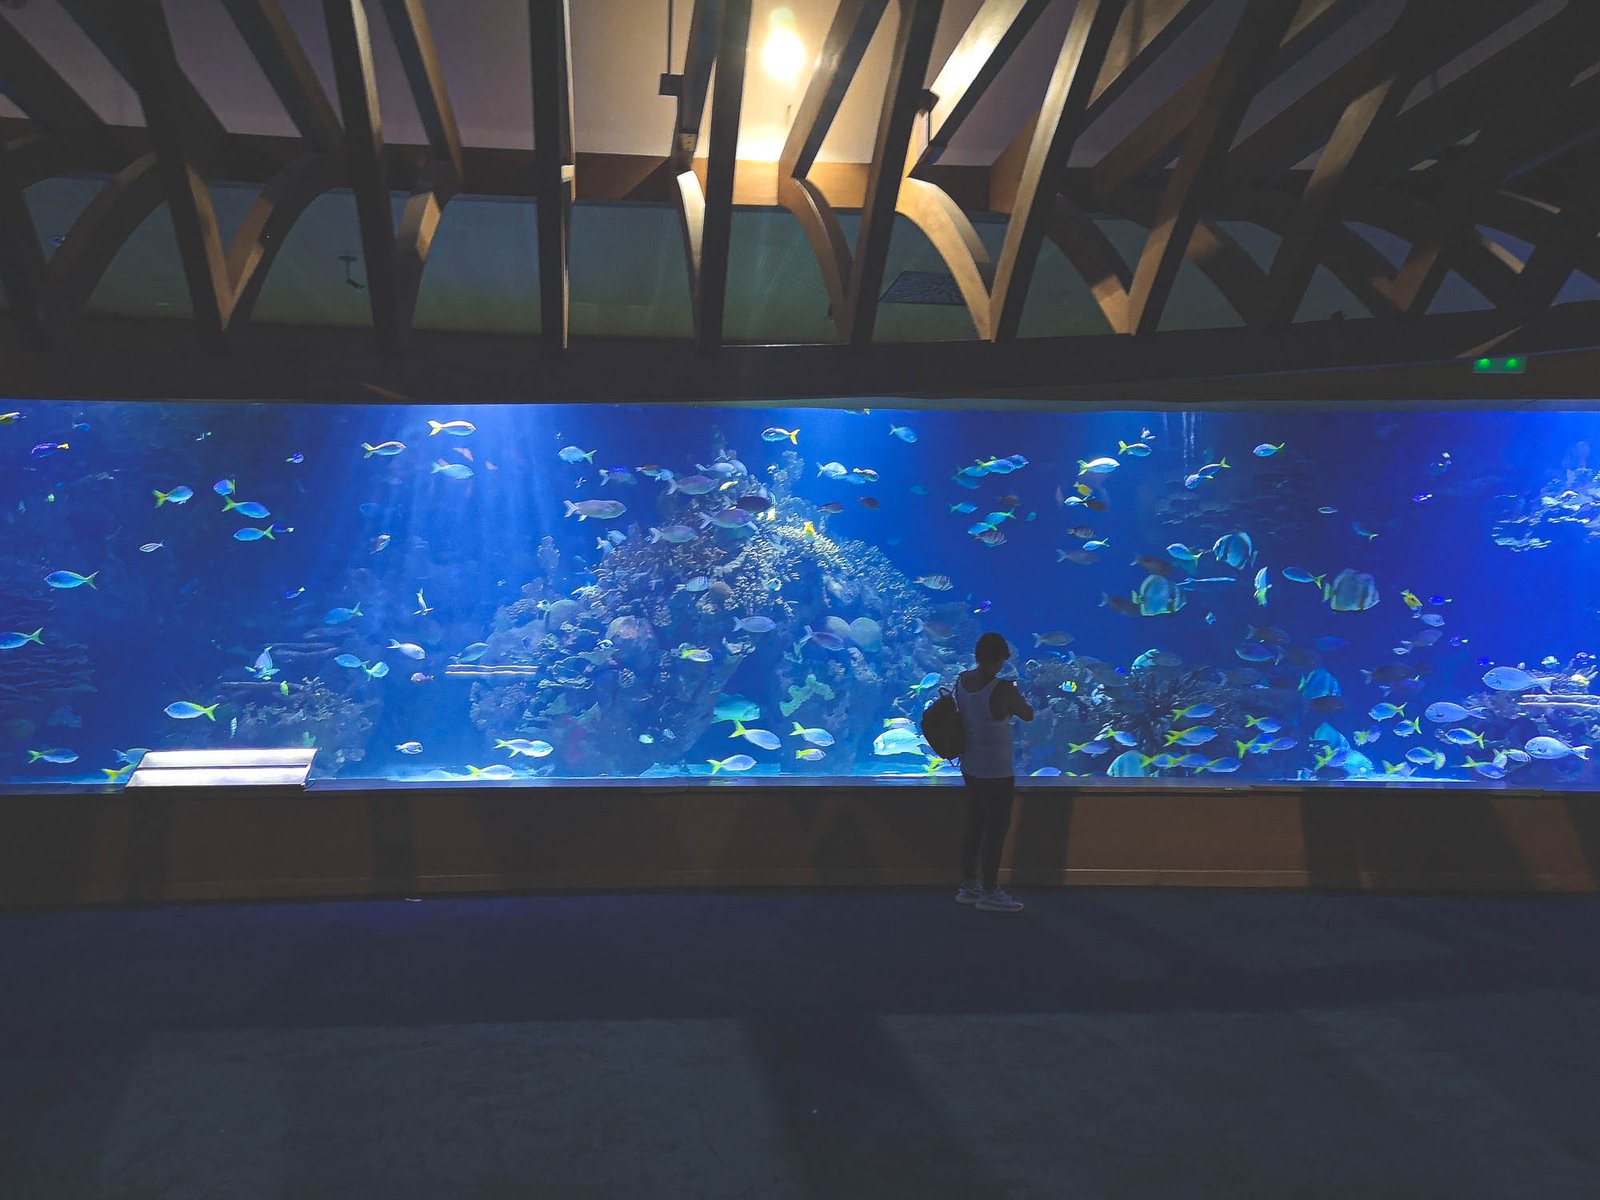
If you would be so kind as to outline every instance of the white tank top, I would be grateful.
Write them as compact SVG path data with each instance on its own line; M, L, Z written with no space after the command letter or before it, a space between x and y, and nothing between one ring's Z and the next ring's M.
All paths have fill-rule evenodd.
M978 779L1008 778L1014 776L1013 747L1010 717L995 719L990 714L990 699L998 680L993 680L977 692L969 691L958 677L954 689L963 724L966 745L959 764L963 774Z

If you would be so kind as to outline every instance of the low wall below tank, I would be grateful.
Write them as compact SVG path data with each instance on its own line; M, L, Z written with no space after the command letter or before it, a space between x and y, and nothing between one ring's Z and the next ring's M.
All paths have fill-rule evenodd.
M271 789L0 796L0 907L266 898L408 895L553 889L947 884L954 881L965 805L960 787L936 783L906 786L617 786L300 791ZM1594 891L1600 872L1600 797L1588 794L1256 786L1230 789L1027 788L1019 792L1001 876L1017 886L1080 884L1256 886L1299 888L1498 891Z

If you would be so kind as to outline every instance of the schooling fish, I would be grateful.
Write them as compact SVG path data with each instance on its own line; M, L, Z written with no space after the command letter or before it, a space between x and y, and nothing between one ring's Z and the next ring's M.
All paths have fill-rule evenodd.
M537 758L544 757L553 753L554 747L550 743L540 740L518 739L496 739L495 749L509 749L513 758L519 755Z
M168 492L153 489L152 493L156 500L155 507L158 508L168 502L178 505L184 504L194 496L192 489L185 485L181 485Z
M413 643L401 643L396 640L392 639L388 642L386 649L395 650L407 657L416 660L424 659L426 654L422 647Z
M263 539L276 540L271 529L265 529L253 527L245 527L236 531L233 535L234 539L245 542L255 541Z
M406 448L405 444L398 441L386 441L376 445L365 443L361 444L365 453L364 457L370 458L375 455L380 456L393 456L402 453Z
M402 743L395 746L396 750L402 753L410 755L416 755L422 753L423 749L423 745L418 741L413 740Z
M358 602L354 607L336 607L328 610L324 618L324 624L333 625L345 623L353 619L364 615Z
M895 437L904 442L909 444L917 442L917 435L911 428L904 426L899 426L891 424L889 432L891 436Z
M494 780L507 780L515 777L515 773L509 765L503 764L492 764L486 767L479 767L468 764L467 768L470 777Z
M0 650L14 650L30 643L42 645L42 627L30 633L10 632L0 633Z
M1142 457L1149 456L1152 452L1151 447L1141 441L1131 444L1119 441L1119 453L1125 456Z
M730 732L729 737L741 737L760 748L770 750L778 749L782 743L775 734L763 729L747 729L741 721L736 720L734 730Z
M193 719L204 716L212 721L216 721L215 712L220 702L207 707L188 701L179 701L168 705L163 711L171 718L183 720Z
M721 760L707 760L712 769L712 775L722 770L735 771L745 771L752 768L757 764L750 755L740 754Z
M1254 448L1253 453L1255 456L1264 458L1269 457L1279 452L1284 449L1284 444L1273 445L1268 443L1262 443Z
M66 765L77 761L79 757L77 753L68 749L50 749L42 751L29 749L29 763L43 761L60 765Z
M1500 666L1492 669L1483 676L1483 682L1496 691L1509 692L1519 692L1537 688L1550 692L1550 679L1539 679L1518 668L1507 666Z
M472 477L474 473L472 469L463 463L448 463L442 459L438 459L431 470L431 474L441 474L452 480L460 480Z
M236 502L230 497L225 499L224 513L231 511L237 511L242 515L250 519L269 519L271 514L268 509L256 502Z
M86 576L74 572L65 570L53 572L44 579L50 588L61 589L70 589L85 585L97 590L94 580L98 574L98 570Z
M455 420L441 423L430 419L427 423L430 428L430 437L443 433L455 436L468 436L476 431L476 426L472 422L465 420Z
M30 453L32 457L37 459L47 457L61 451L70 449L70 445L66 443L42 442L32 448Z

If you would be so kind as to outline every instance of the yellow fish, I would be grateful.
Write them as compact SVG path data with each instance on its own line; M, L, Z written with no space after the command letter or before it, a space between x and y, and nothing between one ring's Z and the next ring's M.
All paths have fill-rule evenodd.
M1414 610L1422 608L1422 601L1413 593L1408 589L1401 592L1401 598L1408 607Z
M815 536L817 532L812 521L805 520L802 531L805 536Z

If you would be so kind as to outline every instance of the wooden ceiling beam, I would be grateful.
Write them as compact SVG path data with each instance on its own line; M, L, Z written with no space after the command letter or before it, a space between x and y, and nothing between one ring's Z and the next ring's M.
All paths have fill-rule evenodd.
M898 20L885 89L856 240L847 295L847 341L858 349L871 343L901 183L906 171L914 120L922 107L925 79L943 0L897 0Z
M118 74L138 93L135 65L129 60L117 30L128 28L130 21L136 27L152 19L152 11L145 0L60 0L62 6ZM180 71L177 79L165 85L175 93L175 102L181 110L194 155L204 166L213 167L220 165L228 131L187 76ZM158 7L153 15L160 16Z
M1200 67L1099 161L1093 168L1097 195L1109 197L1172 160L1183 141L1191 119L1211 90L1213 77L1224 56L1219 54ZM1293 17L1270 66L1260 83L1263 87L1314 50L1360 10L1363 0L1303 0Z
M698 350L712 353L722 344L730 250L737 145L751 22L751 0L724 0L711 105L710 142L704 198L704 218L695 273L695 339Z
M1210 6L1212 0L1131 0L1125 5L1087 104L1088 117L1091 121L1108 109L1161 53Z
M1581 265L1592 267L1600 252L1596 239L1600 236L1600 187L1592 187L1586 192L1573 196L1551 217L1543 236L1539 238L1518 279L1513 311L1525 320L1530 320L1551 306L1571 273ZM1589 156L1590 179L1600 172L1600 145Z
M94 155L113 156L115 152L106 124L94 110L4 17L0 15L0 92L42 128Z
M158 208L166 196L164 175L158 168L155 152L149 152L133 160L116 173L79 214L47 264L48 285L45 290L45 335L52 346L67 341L90 296L129 237Z
M1396 300L1407 314L1425 313L1452 265L1446 247L1466 236L1485 197L1496 190L1520 155L1523 131L1529 125L1539 126L1564 104L1567 81L1584 65L1600 41L1600 6L1574 5L1559 13L1540 28L1545 35L1535 70L1523 82L1516 106L1502 104L1484 120L1475 141L1460 154L1441 164L1447 181L1431 201L1433 216L1421 236L1414 241L1393 283Z
M301 43L290 24L278 0L222 0L228 12L251 53L302 138L316 151L333 155L341 149L343 132L337 115Z
M1279 0L1249 0L1229 43L1217 59L1205 97L1195 109L1174 171L1165 189L1129 291L1128 320L1133 334L1146 335L1156 332L1168 296L1207 197L1215 183L1239 125L1295 14Z
M1268 275L1269 299L1267 321L1280 327L1291 323L1321 259L1321 239L1349 196L1373 183L1381 147L1398 112L1423 72L1427 48L1435 39L1440 22L1456 0L1412 0L1380 43L1387 71L1347 104L1317 162L1280 241Z
M1054 215L1054 198L1061 186L1062 173L1075 143L1087 124L1087 112L1093 88L1126 7L1110 0L1078 0L1033 133L995 273L991 299L991 336L1000 341L1015 339L1042 245Z
M1282 174L1324 145L1354 98L1380 85L1392 72L1392 58L1387 49L1387 32L1311 86L1304 94L1239 141L1230 153L1219 188L1250 187L1276 183ZM1457 5L1448 19L1435 25L1432 38L1417 47L1413 69L1416 76L1438 69L1516 14L1511 7L1525 8L1533 0L1508 0L1506 5Z
M218 348L232 316L233 293L207 181L200 168L195 135L189 126L195 110L186 98L195 94L177 59L160 0L114 0L92 14L98 34L113 49L139 99L149 130L193 309L194 321L203 342ZM72 0L71 7L78 8L82 0Z
M344 174L342 161L337 155L312 151L298 157L278 172L253 202L228 249L227 268L232 290L232 312L229 329L237 328L249 320L271 268L296 222L313 201L341 184Z
M779 158L779 177L803 180L811 170L824 139L886 9L889 0L840 0L815 62Z
M368 296L376 334L385 351L398 352L409 336L409 314L401 312L390 187L385 170L382 134L369 25L362 0L322 0L344 129L344 162L354 195L361 235Z
M382 0L384 12L406 76L410 90L435 160L448 163L459 181L463 170L462 148L457 124L440 65L435 42L422 0Z
M568 0L529 0L530 56L532 80L534 140L533 160L540 286L541 344L547 352L559 353L568 347L570 336L570 270L571 214L576 192L575 137Z
M1103 231L1065 196L1059 194L1054 197L1051 220L1046 233L1085 283L1113 334L1127 333L1127 290L1132 280L1131 269Z
M1050 0L985 0L938 73L930 89L935 99L929 118L929 139L917 162L919 166L937 161L958 129L1049 4Z

